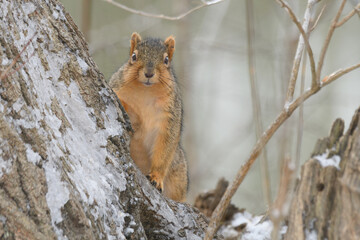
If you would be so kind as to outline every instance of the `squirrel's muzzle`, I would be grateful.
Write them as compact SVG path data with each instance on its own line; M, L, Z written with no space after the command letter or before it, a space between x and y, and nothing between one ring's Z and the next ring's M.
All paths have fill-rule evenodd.
M153 71L146 71L145 73L145 77L148 78L152 78L154 75Z
M151 63L147 64L147 65L145 69L145 76L146 78L150 78L154 76L154 67L152 63Z

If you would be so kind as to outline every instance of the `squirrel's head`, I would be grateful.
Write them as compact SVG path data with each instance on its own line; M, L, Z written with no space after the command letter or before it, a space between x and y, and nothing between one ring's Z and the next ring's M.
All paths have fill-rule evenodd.
M171 62L175 49L175 40L173 36L169 36L165 41L159 39L151 38L147 38L142 40L140 35L138 33L134 32L131 37L130 44L130 56L128 64L129 64L133 74L137 74L136 79L142 83L147 86L157 83L163 83L168 85L173 79L170 68Z

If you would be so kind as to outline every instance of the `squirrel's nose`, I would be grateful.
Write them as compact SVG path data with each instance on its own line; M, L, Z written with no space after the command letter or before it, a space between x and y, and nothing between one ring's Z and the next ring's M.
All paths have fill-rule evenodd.
M145 75L146 78L150 78L154 76L154 73L150 72L146 72Z

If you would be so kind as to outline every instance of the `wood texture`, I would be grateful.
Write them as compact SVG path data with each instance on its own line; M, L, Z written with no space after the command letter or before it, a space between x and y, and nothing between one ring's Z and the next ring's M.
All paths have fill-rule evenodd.
M295 194L291 204L288 222L288 229L284 239L307 239L310 235L314 236L318 239L360 239L360 215L359 213L360 205L360 124L359 119L360 113L360 108L355 113L349 128L343 135L344 123L341 119L337 119L334 123L329 136L319 140L316 145L311 159L302 166L301 177L295 190ZM339 167L331 166L323 167L319 161L319 157L326 161L332 161L337 158L341 159Z

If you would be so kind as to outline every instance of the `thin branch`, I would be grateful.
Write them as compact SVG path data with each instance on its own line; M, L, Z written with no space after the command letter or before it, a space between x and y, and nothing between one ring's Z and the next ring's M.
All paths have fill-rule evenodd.
M201 4L177 16L169 16L161 14L154 14L134 9L115 1L111 0L102 0L109 3L117 7L132 13L137 14L143 16L154 18L169 20L174 21L179 20L183 18L191 13L204 7L214 5L224 1L224 0L201 1Z
M326 5L325 3L319 14L313 25L310 30L311 33L316 27L320 19L323 14L324 11L326 7Z
M302 103L299 108L299 115L297 133L296 153L296 155L294 164L295 170L296 173L300 164L300 158L302 142L303 132L303 110L304 106ZM300 90L300 96L303 96L305 85L306 65L307 59L305 55L304 53L301 75Z
M33 36L29 39L21 51L17 55L13 60L9 66L1 73L0 77L0 81L2 80L10 74L8 74L9 72L17 62L21 55L25 50L31 42L33 38L37 35L37 32L35 32ZM33 54L29 57L30 58Z
M344 69L340 69L335 72L331 73L330 75L326 76L322 79L321 85L322 87L327 85L334 81L345 74L358 68L360 68L360 63L359 63Z
M328 32L326 39L325 39L323 47L322 47L319 59L317 66L317 71L316 73L318 80L317 80L320 84L322 66L323 66L325 55L329 45L331 39L334 31L336 27L338 20L339 19L343 9L346 2L346 0L343 0L336 15L333 20Z
M4 76L4 78L7 77L9 77L13 74L17 72L24 67L25 63L28 61L29 61L30 58L35 55L36 52L34 50L33 53L25 60L27 61L23 61L25 62L19 66L15 69Z
M258 91L256 75L256 67L254 51L253 43L254 41L254 36L253 13L253 9L252 0L245 0L246 8L246 12L247 34L248 66L251 91L252 102L253 114L255 122L256 136L256 140L259 139L263 130L261 111L260 99ZM261 164L261 171L263 191L265 202L269 207L272 203L271 196L270 177L267 156L265 148L260 158Z
M340 27L341 26L349 20L355 13L359 13L360 11L360 3L358 4L357 4L353 10L340 21L336 24L336 27Z
M305 44L309 57L311 69L312 77L312 87L315 87L317 84L314 56L309 42L308 37L306 32L309 32L309 25L311 16L310 12L313 5L319 1L309 0L304 16L304 21L303 25L305 25L305 30L298 20L296 16L290 6L282 0L277 0L281 5L281 7L285 7L290 17L297 27L301 34L302 38L300 37L298 46L298 50L300 50L298 57L295 61L296 64L293 65L292 75L291 78L287 95L287 103L292 101L293 96L295 88L297 76L301 58L301 54L303 49L301 38L305 43Z

